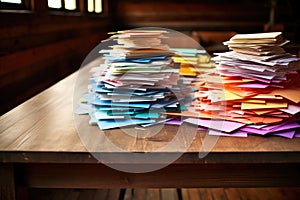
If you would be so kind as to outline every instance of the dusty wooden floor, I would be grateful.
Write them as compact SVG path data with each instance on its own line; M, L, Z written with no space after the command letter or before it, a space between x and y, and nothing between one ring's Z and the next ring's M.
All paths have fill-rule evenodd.
M229 200L233 199L250 200L295 200L300 199L300 188L194 188L190 189L181 189L182 195L182 200ZM39 199L48 200L118 200L120 191L121 190L115 189L49 189L29 189L29 200L41 200ZM180 200L176 189L126 189L125 196L124 200Z

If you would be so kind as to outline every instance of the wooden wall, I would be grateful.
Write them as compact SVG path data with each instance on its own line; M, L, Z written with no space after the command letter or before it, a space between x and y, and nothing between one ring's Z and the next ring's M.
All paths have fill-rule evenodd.
M107 37L107 28L109 24L109 19L106 12L100 15L75 12L48 11L45 0L36 0L37 4L32 10L25 11L5 10L0 10L0 20L0 77L1 105L0 110L1 114L9 110L60 80L69 74L77 70L87 54L103 39Z
M113 23L117 29L141 27L162 27L174 29L180 31L221 32L232 32L243 33L260 32L264 31L264 25L269 22L271 4L271 0L157 0L125 0L110 0L110 11L113 17ZM299 11L296 0L288 0L284 1L278 0L275 10L275 23L284 24L284 33L292 40L300 43L299 30L300 25L299 16Z
M263 25L268 22L271 4L271 0L188 0L161 0L157 1L153 0L125 0L110 0L110 10L115 16L115 23L121 26L131 27L150 26L160 26L183 30L217 30L221 31L227 30L243 32L256 31L263 30ZM275 22L288 24L293 22L298 11L294 6L296 6L296 0L282 1L278 0L275 16Z
M233 31L241 30L245 31L254 30L262 30L263 26L262 25L267 22L269 9L265 6L265 1L252 1L232 0L228 1L212 0L203 0L199 1L193 0L158 0L160 1L146 0L141 1L135 0L113 0L112 3L111 10L115 15L115 21L118 25L128 27L153 26L159 26L181 30L204 30L223 31L229 29Z

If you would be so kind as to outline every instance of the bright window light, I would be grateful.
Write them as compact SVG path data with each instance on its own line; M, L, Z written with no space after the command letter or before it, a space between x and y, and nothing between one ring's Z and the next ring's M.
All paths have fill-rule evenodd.
M87 6L88 12L93 12L94 10L94 0L88 0L88 5Z
M22 0L1 0L0 2L12 3L21 4L22 2Z
M76 0L65 0L65 9L70 10L75 10L76 8Z
M102 11L102 0L95 0L95 12L97 13L101 13Z
M51 8L61 8L62 7L61 0L48 0L48 7Z

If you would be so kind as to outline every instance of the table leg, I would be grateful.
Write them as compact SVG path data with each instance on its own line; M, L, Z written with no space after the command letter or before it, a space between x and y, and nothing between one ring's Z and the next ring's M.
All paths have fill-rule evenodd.
M1 163L0 166L0 199L3 200L14 200L16 199L15 188L14 172L14 168L13 164L5 164Z

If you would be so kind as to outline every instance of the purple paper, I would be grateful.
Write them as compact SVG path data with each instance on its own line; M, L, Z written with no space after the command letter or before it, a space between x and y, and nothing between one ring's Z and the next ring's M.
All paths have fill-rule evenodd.
M183 121L181 120L168 120L170 121L166 121L165 124L172 125L176 125L180 126L181 125Z
M299 138L300 138L300 129L297 129L295 133L294 137Z
M198 130L203 131L208 130L208 129L204 127L198 126Z
M283 123L278 125L270 126L262 128L262 129L267 130L274 132L285 130L299 128L300 126L297 122L292 122L288 123Z
M183 121L185 121L186 122L200 126L201 126L216 130L228 132L231 132L245 126L245 124L237 122L230 121L224 120L206 119L189 118Z
M250 134L267 135L265 134L271 133L275 133L286 130L299 128L300 126L299 124L295 122L290 122L292 123L284 123L277 125L272 125L259 129L251 127L247 127L247 126L240 129L242 131L248 132Z
M254 134L261 135L265 135L271 131L268 130L258 129L250 127L244 127L239 130L244 131L249 133L247 134Z
M274 133L271 135L279 136L291 139L294 137L296 130L297 129L291 129L289 130L285 130Z

